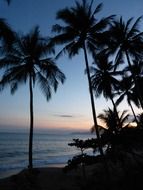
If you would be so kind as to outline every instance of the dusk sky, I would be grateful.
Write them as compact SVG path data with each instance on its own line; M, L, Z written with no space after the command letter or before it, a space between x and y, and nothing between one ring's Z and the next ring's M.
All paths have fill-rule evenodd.
M34 96L35 128L48 128L59 129L63 128L68 129L74 128L74 130L85 129L89 130L93 124L92 120L92 116L87 82L87 78L84 72L85 67L83 54L82 53L76 56L71 60L66 55L57 60L57 63L59 67L65 74L67 78L64 85L59 85L57 93L52 95L52 99L48 102L41 92L36 86L34 89ZM4 1L0 0L0 17L7 19L7 21L14 30L18 32L28 33L34 26L39 25L42 36L51 36L51 29L52 25L59 22L55 18L58 10L67 6L74 5L75 0L12 0L12 1L9 7ZM29 125L29 96L28 85L22 85L13 96L10 93L10 89L8 88L3 91L0 95L0 131L8 130L23 129L24 127L28 129ZM115 13L118 16L123 16L124 21L132 17L137 18L143 14L143 0L95 0L94 3L95 6L102 2L104 5L103 10L97 15L99 19ZM110 101L106 102L102 97L95 101L97 114L101 113L103 109L111 107ZM119 106L119 110L128 109L125 103ZM143 31L143 24L140 29Z

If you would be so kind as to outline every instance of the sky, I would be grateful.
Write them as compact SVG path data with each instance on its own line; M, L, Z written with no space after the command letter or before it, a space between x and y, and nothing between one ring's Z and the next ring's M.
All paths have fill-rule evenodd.
M93 125L91 108L88 88L87 77L84 73L85 67L83 53L81 53L70 60L66 54L57 60L57 64L61 70L66 74L66 80L64 85L59 85L57 92L52 94L52 98L48 103L41 92L36 86L34 89L34 125L36 129L47 130L45 129L54 130L86 130L90 130L91 126ZM2 0L0 0L0 18L5 18L11 27L18 32L28 33L34 26L39 25L41 34L44 36L51 36L51 28L53 24L60 23L56 19L56 13L58 10L75 4L75 0L13 0L9 6ZM29 96L28 85L22 85L14 95L10 95L10 88L5 89L0 95L0 131L7 131L28 130L29 126ZM117 16L123 16L124 21L132 17L137 18L143 14L143 0L101 0L95 0L94 4L96 7L101 1L104 5L103 10L97 15L99 19L116 13ZM97 115L102 112L102 110L113 106L102 97L95 100L95 104ZM129 109L125 102L119 106L119 110ZM143 24L140 29L143 30Z

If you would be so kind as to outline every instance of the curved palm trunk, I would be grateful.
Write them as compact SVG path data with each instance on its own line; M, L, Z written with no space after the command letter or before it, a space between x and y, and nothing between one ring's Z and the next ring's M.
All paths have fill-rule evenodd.
M34 119L33 114L33 95L32 82L32 78L30 74L29 83L30 97L30 127L29 142L29 164L28 168L31 169L33 168L33 160L32 155L33 141L33 117Z
M102 157L104 155L103 152L103 150L101 145L99 132L98 127L96 116L96 114L94 100L92 88L90 75L88 62L87 53L85 45L85 43L83 47L85 60L87 75L89 87L90 96L91 102L92 112L94 124L95 129L98 141L99 141L99 151Z
M140 92L139 86L137 82L136 78L132 70L132 67L129 56L127 51L126 50L126 55L129 67L134 81L136 90L137 92L140 103L140 104L143 110L143 99Z

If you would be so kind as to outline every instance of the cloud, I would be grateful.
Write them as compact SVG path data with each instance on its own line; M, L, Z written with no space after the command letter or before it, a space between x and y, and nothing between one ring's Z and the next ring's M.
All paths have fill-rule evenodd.
M57 117L68 118L74 118L75 116L74 115L70 115L60 114L55 114L53 115Z

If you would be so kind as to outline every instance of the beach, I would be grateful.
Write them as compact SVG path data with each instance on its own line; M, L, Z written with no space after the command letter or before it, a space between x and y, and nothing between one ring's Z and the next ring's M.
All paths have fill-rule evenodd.
M37 189L43 190L47 189L48 190L67 190L65 189L72 190L78 190L79 188L79 184L81 183L82 175L81 170L74 170L70 172L67 173L63 172L63 168L57 167L49 167L47 168L38 168L33 170L33 172L29 173L28 170L24 170L17 174L9 177L8 178L0 179L0 189L3 190L39 190Z
M65 134L51 134L46 133L42 134L36 133L35 135L34 133L33 154L33 164L34 168L53 167L62 167L66 165L67 161L73 157L74 155L79 154L80 151L73 147L68 146L68 143L72 142L72 139L77 138L78 136L82 139L84 139L92 137L92 135L82 134L83 135L69 133ZM18 173L24 169L27 168L28 164L28 134L26 133L0 133L0 179L7 177L14 174Z
M87 190L85 189L92 190L107 190L124 190L128 189L132 190L136 189L141 190L143 189L142 177L143 169L143 163L142 154L135 158L132 154L126 153L124 159L125 159L123 163L120 159L116 160L112 160L111 157L106 158L106 165L105 160L101 159L96 162L96 164L86 165L84 169L80 166L69 171L65 170L64 166L60 167L38 167L31 170L25 169L21 171L14 175L12 175L6 178L0 179L0 190Z

